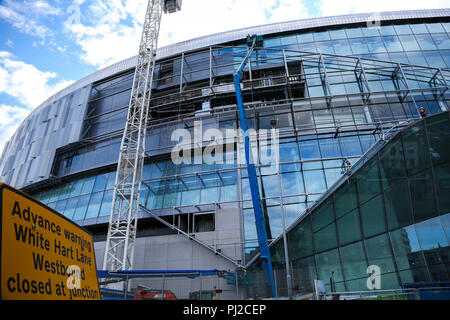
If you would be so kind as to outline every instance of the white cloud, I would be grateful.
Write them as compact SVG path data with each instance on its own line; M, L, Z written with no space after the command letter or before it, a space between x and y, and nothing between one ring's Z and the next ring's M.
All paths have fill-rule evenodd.
M7 46L11 48L15 47L14 46L14 42L10 39L7 39L6 44L5 42L6 46Z
M356 0L321 0L319 6L322 16L331 16L344 14L361 13L366 13L388 11L423 9L435 9L450 7L450 0L429 0L425 1L421 0L394 0L396 1L388 0L366 1Z
M275 22L307 18L307 12L301 0L280 0L280 4L270 0L223 0L195 1L183 1L183 6L180 12L163 16L159 40L159 47L169 44L219 32ZM86 12L82 12L83 24L66 24L66 30L72 33L73 39L80 47L82 51L81 59L88 64L99 67L103 67L137 54L147 2L147 0L136 0L132 1L118 0L94 0Z
M54 82L57 74L50 72L45 72L38 69L34 66L19 60L9 52L5 51L0 51L0 94L4 94L16 99L24 107L10 106L3 104L0 105L0 155L4 144L8 140L22 120L36 107L58 91L70 85L74 81L64 81Z
M43 17L54 16L61 14L62 11L58 8L52 6L45 1L41 0L19 2L10 0L5 0L3 4L0 5L0 19L3 19L14 27L19 31L26 34L43 38L54 35L54 33L47 27L39 22L39 19Z
M72 81L60 81L56 83L51 82L56 78L56 74L52 72L45 72L38 69L34 66L19 60L9 52L1 51L0 54L0 93L6 94L16 99L22 104L30 108L34 108L52 95L74 82Z
M6 143L14 133L20 124L26 117L30 112L29 108L25 108L16 106L12 106L1 104L0 107L0 156L2 153L4 147Z

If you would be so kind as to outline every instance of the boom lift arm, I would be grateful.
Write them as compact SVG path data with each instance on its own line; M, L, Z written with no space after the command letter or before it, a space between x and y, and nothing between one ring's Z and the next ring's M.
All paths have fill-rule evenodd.
M257 179L256 170L254 164L251 160L250 149L250 142L248 134L248 126L245 114L243 98L241 87L241 79L242 73L246 66L250 57L254 51L258 42L262 42L262 37L257 35L247 36L247 43L250 48L246 56L233 76L240 122L241 127L244 133L244 143L247 168L253 204L258 241L260 252L260 256L262 264L263 277L266 285L266 290L268 290L272 297L276 297L274 279L268 242L267 232L262 208L261 201Z

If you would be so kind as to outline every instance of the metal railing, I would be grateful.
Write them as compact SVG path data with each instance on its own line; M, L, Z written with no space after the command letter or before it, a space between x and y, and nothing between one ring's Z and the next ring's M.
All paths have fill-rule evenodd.
M419 294L417 289L393 289L391 290L380 290L362 291L340 292L327 292L323 294L319 294L315 299L322 300L419 300L420 298Z

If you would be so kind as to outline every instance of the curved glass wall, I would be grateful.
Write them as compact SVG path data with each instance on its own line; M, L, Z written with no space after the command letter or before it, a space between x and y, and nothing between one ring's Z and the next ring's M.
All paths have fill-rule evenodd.
M270 166L258 165L258 176L261 187L266 217L269 221L271 238L276 238L281 233L281 210L285 210L288 225L296 219L322 195L343 173L342 165L345 160L355 163L388 129L419 117L418 108L423 107L429 115L448 110L450 70L444 69L450 67L450 22L383 25L380 29L360 27L330 28L324 31L306 31L264 37L264 48L257 50L251 60L249 69L244 72L243 87L249 125L254 130L271 129L271 119L276 119L280 135L280 175ZM232 74L240 63L247 50L245 46L215 46L158 61L155 72L151 105L153 121L149 123L146 149L149 164L145 166L142 204L152 210L160 210L162 215L194 205L233 203L242 213L247 262L257 253L256 231L243 153L234 139L229 153L235 161L233 165L217 164L174 165L168 158L176 141L171 141L171 133L178 128L188 128L192 131L194 120L201 120L203 124L202 135L210 128L218 128L225 133L227 129L238 129ZM98 168L112 167L116 161L131 87L132 70L93 84L80 143L69 150L58 150L53 174L62 179ZM103 179L101 174L67 183L36 196L81 224L95 224L106 219L115 173L108 173L108 187L90 192L92 180ZM85 191L65 192L77 184L86 185ZM277 186L281 179L281 191Z
M367 267L371 265L379 266L381 271L381 289L395 289L404 284L419 282L437 282L450 280L449 246L450 228L450 155L448 147L450 143L450 113L446 112L423 119L398 133L384 146L380 149L355 172L345 179L338 187L312 208L309 214L296 222L287 233L290 260L294 285L300 294L311 293L314 279L323 280L330 292L330 277L333 270L337 291L367 291ZM276 274L279 296L287 295L283 240L279 238L271 247L272 261ZM253 282L249 289L249 296L264 296L264 283L260 282L259 262L250 267Z

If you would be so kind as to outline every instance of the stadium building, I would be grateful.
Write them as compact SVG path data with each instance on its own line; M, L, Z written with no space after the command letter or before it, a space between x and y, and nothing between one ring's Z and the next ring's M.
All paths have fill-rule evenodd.
M323 280L329 291L332 271L336 291L367 290L368 266L379 266L381 289L396 289L411 283L449 281L450 193L450 121L449 117L450 49L450 9L358 14L293 21L242 29L203 37L160 48L157 55L151 103L151 119L147 125L146 154L134 265L137 270L245 270L228 277L135 279L133 285L170 289L179 298L194 297L200 293L216 293L219 299L264 297L265 291L261 277L254 217L246 167L239 137L213 141L225 151L214 155L227 160L210 163L193 151L189 163L174 164L170 155L179 141L172 136L175 129L188 129L194 137L196 123L201 123L203 141L192 141L191 149L211 147L210 129L220 129L224 136L229 129L238 129L236 99L232 76L248 50L246 39L248 34L263 35L263 46L255 51L244 73L242 87L249 126L256 130L278 128L280 166L258 164L257 169L270 244L278 296L287 296L282 217L284 216L292 281L296 294L312 293L315 279ZM0 180L28 193L93 233L98 270L102 265L120 145L125 124L136 59L132 57L85 77L46 100L26 118L6 145L0 160ZM264 147L256 138L252 147Z

